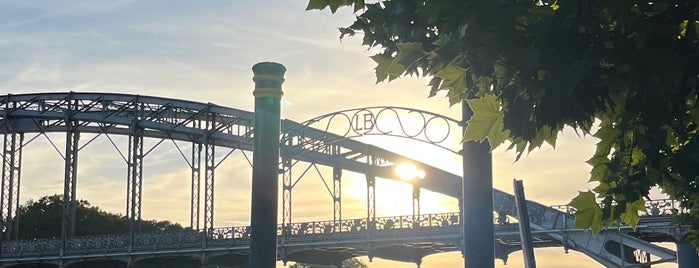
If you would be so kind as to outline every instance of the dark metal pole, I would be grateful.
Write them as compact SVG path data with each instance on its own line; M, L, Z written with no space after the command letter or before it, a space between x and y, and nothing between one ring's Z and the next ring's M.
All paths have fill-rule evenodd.
M463 161L462 206L463 227L464 233L463 241L464 267L469 268L494 268L494 238L493 215L492 158L489 144L485 142L479 143L470 141L463 143L462 152ZM473 114L467 103L462 101L462 116L464 131L467 127L466 122Z
M253 93L255 97L255 104L253 138L253 161L251 207L251 236L249 262L249 267L264 268L276 268L277 250L277 222L279 158L280 114L280 101L283 93L281 87L286 69L281 63L263 62L254 65L252 69L254 74L255 89Z
M699 267L699 258L695 249L692 244L685 240L681 240L676 243L677 249L676 251L677 257L678 268L682 268Z
M532 238L531 233L528 213L524 191L523 182L520 180L513 179L513 184L515 196L515 200L519 222L518 226L519 226L520 237L523 253L525 268L536 268L535 257L533 249Z

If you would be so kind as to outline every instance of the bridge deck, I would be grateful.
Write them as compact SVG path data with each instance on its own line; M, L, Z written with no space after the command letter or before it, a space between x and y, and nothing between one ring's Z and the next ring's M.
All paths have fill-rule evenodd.
M282 230L282 225L278 229L279 260L315 263L333 262L346 258L358 256L369 256L408 262L419 262L423 256L439 253L460 250L461 241L459 213L446 213L428 215L387 217L377 218L371 229L365 219L350 219L337 222L329 221L295 223ZM46 262L51 263L61 262L66 263L105 259L136 260L161 256L187 256L204 259L226 254L248 255L249 246L249 226L218 228L209 231L184 229L177 231L138 234L132 237L128 234L75 237L66 240L66 249L62 251L62 239L51 239L3 241L0 253L0 265ZM517 223L495 224L496 257L505 260L510 253L521 249ZM673 237L663 232L664 228L677 227L670 224L668 216L656 217L643 217L640 227L633 235L643 238L650 238L655 242L673 242ZM552 238L550 234L571 234L586 230L562 230L534 231L533 246L538 247L566 246L560 241Z

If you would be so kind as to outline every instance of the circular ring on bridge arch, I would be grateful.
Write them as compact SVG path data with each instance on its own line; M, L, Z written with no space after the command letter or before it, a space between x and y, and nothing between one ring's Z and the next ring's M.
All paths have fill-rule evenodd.
M347 139L370 135L400 137L419 141L436 146L459 155L459 150L450 148L445 143L451 135L453 129L459 129L462 124L459 120L435 113L417 109L389 106L375 106L343 110L319 116L303 122L301 128L291 131L303 138L306 129L322 123L322 130ZM417 115L411 119L417 119L419 125L412 130L404 116ZM435 134L436 124L440 124L446 128L443 134ZM389 124L396 123L395 127ZM452 124L458 127L452 128ZM284 139L289 139L288 135Z

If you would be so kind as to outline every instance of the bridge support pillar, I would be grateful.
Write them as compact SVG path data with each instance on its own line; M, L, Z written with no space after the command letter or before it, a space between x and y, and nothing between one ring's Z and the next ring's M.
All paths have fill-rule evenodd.
M205 166L204 205L204 228L207 235L205 242L208 241L208 237L210 233L214 227L214 196L215 192L214 188L216 160L215 159L215 146L210 138L208 136L204 145L205 149ZM212 122L214 120L208 120Z
M135 125L130 126L129 140L127 186L127 215L129 218L129 232L133 239L134 233L140 232L140 228L142 200L142 177L144 153L143 144L143 129Z
M292 220L292 175L293 177L292 168L292 163L289 157L282 156L283 173L282 174L282 185L283 189L282 198L282 211L283 209L282 218L282 224L285 226L284 231L284 235L286 236L288 228L291 224Z
M367 213L366 226L368 230L367 235L367 241L371 238L376 228L376 199L375 184L376 178L373 169L377 166L378 162L377 159L371 156L368 156L367 161L370 166L369 172L365 174L366 178L367 192ZM366 246L367 250L367 254L370 262L372 261L374 256L373 249L374 245L370 241Z
M333 167L333 207L334 217L333 217L335 232L339 232L341 228L340 222L342 221L342 216L341 193L341 189L342 169L339 167Z
M415 184L413 184L412 189L412 205L413 227L419 227L420 225L420 189L421 189L419 185Z
M4 139L2 175L2 189L0 201L1 203L0 219L2 223L0 230L5 230L5 240L11 240L18 237L17 228L18 223L15 217L19 209L20 177L23 135L22 133L10 133L4 135Z
M76 129L78 123L72 120L68 117L66 121L67 128L66 133L66 144L64 164L64 182L63 205L63 213L61 234L63 243L66 243L66 238L75 236L76 218L76 203L77 173L78 149L79 134Z
M191 189L190 220L190 227L194 230L198 230L200 221L200 198L201 166L201 157L202 145L201 143L193 142L192 144L191 167Z
M366 174L367 190L367 227L371 232L375 227L375 223L376 213L375 209L376 205L375 196L375 176L372 170ZM373 157L369 157L369 163L372 167L376 167L377 161Z
M677 248L676 253L677 251L677 258L678 268L694 268L699 267L699 258L697 255L696 249L689 243L689 241L682 240L676 243Z
M493 194L492 177L492 158L489 144L485 141L481 143L470 141L463 143L462 151L463 163L462 198L461 205L463 234L463 243L464 267L469 268L477 267L482 268L494 268L494 262ZM473 113L466 101L462 101L462 123L465 131L467 125L467 121L472 117Z
M281 64L269 62L264 62L253 65L252 69L254 74L255 89L253 93L255 97L255 104L253 138L253 160L251 206L251 236L249 262L249 267L271 268L276 267L277 251L277 217L279 161L280 115L280 101L283 94L282 89L283 78L286 68Z

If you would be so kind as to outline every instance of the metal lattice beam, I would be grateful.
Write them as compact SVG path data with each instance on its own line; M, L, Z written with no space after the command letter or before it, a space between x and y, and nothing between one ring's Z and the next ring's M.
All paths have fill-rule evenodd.
M338 167L333 167L333 210L334 214L333 219L335 228L340 228L339 223L342 219L342 208L341 197L342 191L341 187L342 173L342 169Z
M5 240L11 240L18 237L18 220L15 216L19 208L19 204L21 165L22 152L21 145L23 141L23 133L10 133L4 135L2 178L2 189L0 200L2 202L0 214L0 219L2 219L2 226L0 226L0 231L3 231Z
M366 173L367 191L367 220L370 224L369 227L373 229L374 224L376 216L376 212L375 208L376 204L375 195L376 197L375 188L375 182L376 178L372 171ZM371 156L369 159L370 164L375 164L376 160Z
M292 179L293 178L292 167L293 166L290 158L283 156L282 163L283 172L282 173L282 212L282 223L285 225L290 225L292 222L292 192L293 188Z
M133 127L129 136L128 166L127 183L127 215L130 220L130 233L132 234L140 232L140 224L142 215L141 211L142 205L142 177L144 153L143 144L143 129L138 127Z
M215 146L208 141L204 144L205 150L205 191L204 206L205 204L204 213L204 229L207 230L212 229L214 225L214 195L215 163Z
M419 222L420 214L420 189L419 185L413 185L412 188L412 205L413 221L417 223Z
M62 225L62 236L64 239L75 235L76 221L76 200L77 176L79 132L74 129L78 122L69 119L66 123L69 126L66 132L66 143L64 165L65 163L64 174L63 214Z
M201 166L201 158L202 144L198 143L192 143L192 147L191 178L191 192L190 215L190 227L194 230L198 230L200 221L200 196Z

